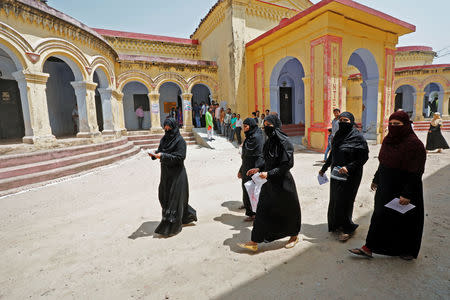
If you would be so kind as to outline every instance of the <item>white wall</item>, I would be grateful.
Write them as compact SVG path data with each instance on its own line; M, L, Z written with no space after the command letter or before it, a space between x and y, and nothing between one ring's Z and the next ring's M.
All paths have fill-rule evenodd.
M56 62L49 61L45 62L43 72L51 74L49 78L48 77L46 92L50 123L52 129L52 133L57 136L73 135L73 129L72 112L76 104L76 98L73 87L71 86L70 82L74 81L74 76L69 66L62 62Z
M148 94L147 88L142 84L138 82L131 82L126 84L123 90L123 102L124 110L125 126L127 130L139 130L138 121L134 108L134 103L133 94ZM144 116L143 129L150 129L151 125L150 118L150 111L144 111Z

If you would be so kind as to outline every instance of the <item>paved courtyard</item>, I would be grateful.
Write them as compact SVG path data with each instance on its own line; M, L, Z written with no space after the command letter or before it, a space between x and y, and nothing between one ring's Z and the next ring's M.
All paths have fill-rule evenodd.
M160 219L160 208L157 196L160 170L159 163L154 162L143 153L114 165L22 193L0 199L0 299L277 299L450 299L450 271L449 239L450 223L450 151L443 154L429 154L424 177L425 197L425 227L422 248L418 260L406 262L397 258L377 256L372 261L350 256L346 249L361 246L364 242L372 210L374 193L369 190L371 179L376 169L379 146L371 146L370 159L365 168L363 181L356 200L354 218L360 226L355 237L345 244L340 243L327 231L326 218L329 185L319 186L316 178L323 155L306 151L295 154L295 166L292 171L296 181L302 209L301 242L292 250L283 249L283 242L262 245L260 253L252 254L236 247L236 243L249 240L251 228L240 211L241 187L236 175L241 161L237 149L213 150L189 146L186 164L190 185L190 203L198 212L199 222L194 226L185 227L179 235L168 239L156 238L153 233Z

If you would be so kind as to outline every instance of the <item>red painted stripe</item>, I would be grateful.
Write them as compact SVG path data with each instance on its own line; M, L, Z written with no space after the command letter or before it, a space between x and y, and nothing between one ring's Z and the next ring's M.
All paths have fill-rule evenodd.
M104 36L119 37L125 38L136 39L155 41L174 43L180 44L197 45L199 44L198 40L180 38L164 36L145 34L120 31L110 30L105 29L93 28L96 32Z
M330 3L335 2L357 9L370 14L381 18L393 23L404 27L413 31L415 31L416 27L409 23L400 20L389 15L376 10L361 4L355 2L351 0L322 0L322 1L307 9L299 13L288 20L282 23L256 38L246 44L246 47L248 47L268 36L298 20L307 15L316 11Z
M450 68L450 64L437 64L435 65L427 65L413 66L397 68L394 70L397 72L412 70L428 69L441 68Z
M424 46L405 46L403 47L397 47L396 50L398 52L415 51L433 51L433 49L432 47Z

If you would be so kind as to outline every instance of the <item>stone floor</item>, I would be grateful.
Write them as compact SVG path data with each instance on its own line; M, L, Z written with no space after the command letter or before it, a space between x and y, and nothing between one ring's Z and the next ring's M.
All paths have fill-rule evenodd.
M295 165L292 172L296 181L302 208L301 242L293 249L284 249L282 242L261 245L261 253L251 254L236 248L236 243L249 240L251 225L243 221L243 213L239 210L241 195L240 182L235 177L241 161L237 149L215 150L189 146L186 164L190 185L190 203L198 212L199 221L195 226L185 227L179 235L168 239L159 239L152 233L160 219L160 209L157 196L160 169L158 163L149 159L143 152L132 158L86 174L58 181L49 185L6 197L0 199L0 299L32 299L45 297L51 299L361 299L449 299L450 263L449 247L450 215L450 151L440 154L429 154L424 179L426 216L422 248L418 261L406 262L396 258L377 256L371 261L348 255L347 248L361 246L364 242L372 211L374 195L368 187L376 169L379 146L371 146L370 161L365 165L364 177L356 201L354 219L360 226L354 238L344 244L339 243L327 231L326 218L329 185L319 186L316 177L323 154L306 152L295 153Z

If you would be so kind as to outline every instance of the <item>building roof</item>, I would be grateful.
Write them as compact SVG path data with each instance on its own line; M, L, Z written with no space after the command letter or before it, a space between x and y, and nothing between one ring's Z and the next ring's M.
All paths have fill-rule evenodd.
M433 49L432 47L424 46L405 46L403 47L397 47L396 51L399 52L417 51L433 51Z
M144 40L163 42L179 44L192 45L198 45L198 40L194 40L190 39L180 38L164 36L129 32L112 30L93 28L96 32L104 36L115 37Z
M327 10L327 8L337 10L344 6L353 10L352 18L363 23L365 19L369 16L379 20L377 24L378 28L388 31L388 23L395 26L396 31L400 34L404 34L414 32L416 28L414 25L398 19L389 15L366 6L350 0L323 0L313 6L299 13L286 21L281 23L275 27L249 42L245 45L248 47L273 34L283 28L288 26L296 21L306 17L312 18Z

